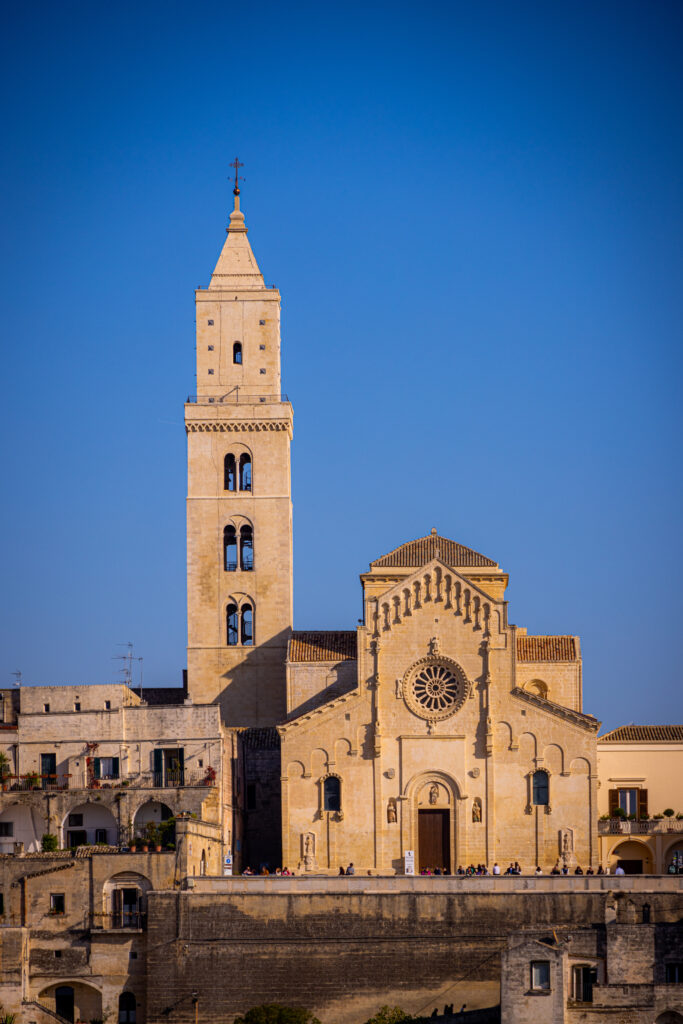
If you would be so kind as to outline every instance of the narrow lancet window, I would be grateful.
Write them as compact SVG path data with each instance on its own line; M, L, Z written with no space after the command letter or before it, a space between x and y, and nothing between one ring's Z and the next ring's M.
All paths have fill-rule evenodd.
M253 610L250 605L246 604L241 607L241 639L242 645L247 646L253 645Z
M340 779L334 776L330 776L324 780L323 797L323 802L324 810L328 811L337 812L341 810L341 794Z
M224 528L224 570L229 572L236 571L237 567L237 541L236 530L234 526L229 525Z
M549 802L549 784L548 773L543 770L536 770L533 775L533 805L546 806Z
M227 629L227 646L235 646L239 643L238 624L238 609L236 604L229 604L226 611Z
M233 363L236 364L241 365L243 361L242 356L242 344L236 341L233 346Z
M236 491L236 462L235 455L231 453L225 454L224 465L224 489L228 491Z
M254 566L253 535L253 530L251 526L246 525L241 527L240 534L240 563L242 571L252 571Z
M250 454L245 453L240 456L239 465L239 489L242 491L252 491L252 463Z

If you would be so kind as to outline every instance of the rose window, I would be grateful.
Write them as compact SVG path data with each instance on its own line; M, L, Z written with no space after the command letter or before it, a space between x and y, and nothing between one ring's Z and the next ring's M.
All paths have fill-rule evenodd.
M411 711L423 718L437 720L446 718L458 711L465 699L469 685L464 673L459 665L449 659L431 657L422 660L407 673L404 685L404 698Z

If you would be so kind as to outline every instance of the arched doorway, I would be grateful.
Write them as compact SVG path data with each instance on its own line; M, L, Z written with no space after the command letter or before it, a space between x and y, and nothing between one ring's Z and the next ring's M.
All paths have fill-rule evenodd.
M55 1011L58 1015L66 1020L74 1022L74 990L72 986L67 985L65 986L58 986L55 991Z
M668 1010L656 1016L655 1024L683 1024L683 1015L682 1015L676 1011Z
M139 839L147 839L153 842L160 841L163 846L175 842L175 828L173 811L167 804L154 800L149 800L138 808L134 818L133 829L135 837Z
M672 843L665 851L663 861L663 870L667 873L683 873L683 840L679 840Z
M438 770L413 778L406 788L405 795L411 812L407 817L407 830L403 840L404 849L415 850L416 871L421 872L428 869L433 872L437 868L452 874L456 862L456 849L458 794L457 783L445 773Z
M135 995L132 992L127 991L120 993L118 1008L118 1024L136 1024L136 1006L137 1004Z
M618 844L612 851L610 858L610 869L613 874L618 865L622 868L625 874L648 874L653 872L652 854L646 844L633 840L629 840Z

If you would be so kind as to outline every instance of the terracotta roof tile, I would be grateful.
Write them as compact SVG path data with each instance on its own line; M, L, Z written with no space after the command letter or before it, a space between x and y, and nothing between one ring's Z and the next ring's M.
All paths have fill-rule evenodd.
M598 738L598 742L618 742L622 741L643 742L683 742L683 725L629 725L619 727Z
M517 660L523 662L572 661L577 660L576 644L574 636L534 636L522 635L517 637Z
M294 631L289 642L288 658L289 662L333 662L357 659L357 636L355 631L323 631L319 632L305 631Z
M473 550L435 533L403 544L387 554L371 562L371 567L418 567L429 562L438 555L450 567L496 567L497 563Z

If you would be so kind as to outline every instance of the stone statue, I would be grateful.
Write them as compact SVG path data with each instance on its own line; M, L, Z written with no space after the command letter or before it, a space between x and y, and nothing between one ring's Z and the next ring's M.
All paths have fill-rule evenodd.
M315 838L313 833L307 833L304 837L303 841L304 863L305 870L309 871L313 869L315 865Z
M433 805L437 803L439 798L439 789L438 784L434 783L430 786L429 793L429 803Z
M397 823L397 812L396 801L394 798L390 798L388 802L387 809L387 823Z
M479 824L482 820L482 807L480 798L475 798L472 809L472 821Z

